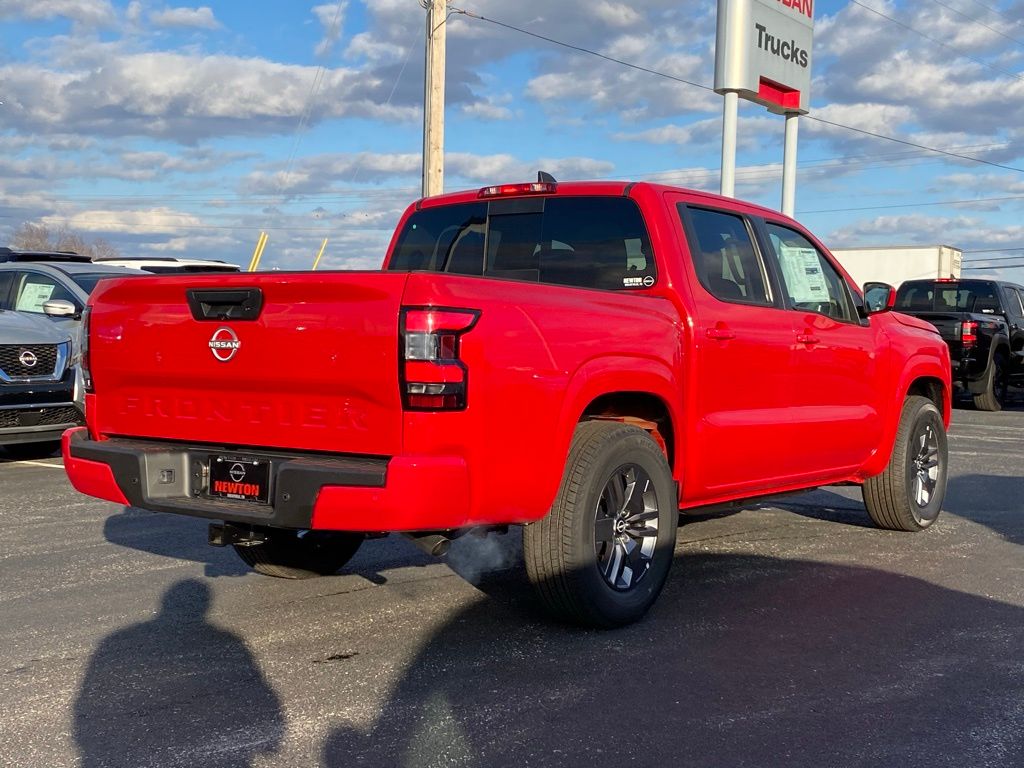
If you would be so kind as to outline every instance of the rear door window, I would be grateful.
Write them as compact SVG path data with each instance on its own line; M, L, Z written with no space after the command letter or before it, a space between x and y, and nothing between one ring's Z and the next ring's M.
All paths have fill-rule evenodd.
M429 208L413 213L404 226L388 265L388 270L420 270L513 279L581 287L613 290L650 288L658 279L649 234L636 202L624 197L566 197L514 198Z
M767 305L772 303L764 266L755 248L748 223L739 215L709 209L689 208L679 203L678 212L684 223L688 212L692 226L688 228L688 239L694 267L701 284L717 299L728 302Z

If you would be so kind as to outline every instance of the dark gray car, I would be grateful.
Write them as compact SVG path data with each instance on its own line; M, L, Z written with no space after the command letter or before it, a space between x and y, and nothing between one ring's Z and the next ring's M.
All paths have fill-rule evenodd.
M77 369L72 358L72 341L69 333L54 326L49 320L24 313L0 310L0 445L58 441L64 429L83 423L81 408L76 403Z

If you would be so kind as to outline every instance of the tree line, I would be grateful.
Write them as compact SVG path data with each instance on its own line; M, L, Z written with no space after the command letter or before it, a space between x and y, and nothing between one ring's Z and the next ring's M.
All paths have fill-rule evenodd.
M15 232L9 246L15 250L34 251L70 251L93 258L109 258L121 256L118 249L103 238L96 238L87 241L82 235L63 225L55 229L40 223L25 222Z

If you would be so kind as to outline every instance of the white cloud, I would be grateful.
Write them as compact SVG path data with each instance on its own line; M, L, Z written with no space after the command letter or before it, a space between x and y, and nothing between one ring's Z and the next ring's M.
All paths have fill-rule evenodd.
M158 11L152 12L149 17L152 24L157 27L164 28L192 28L212 30L220 27L211 8L207 6L203 6L196 8L181 7L169 8Z
M40 219L42 223L51 227L59 227L64 225L75 231L94 233L140 234L146 235L169 234L177 233L182 227L199 227L203 222L198 216L166 207L158 207L144 210L107 210L101 209L81 211L67 216L45 216Z
M422 166L421 155L417 153L365 153L342 155L321 155L305 158L287 173L281 168L268 168L251 173L243 183L243 188L255 194L289 197L344 190L343 185L397 181L413 183L420 178ZM563 180L576 180L605 177L614 170L614 164L603 160L581 157L538 158L527 162L508 154L482 155L463 152L447 152L445 158L446 191L454 191L458 184L471 185L533 180L538 170L544 170ZM415 194L415 187L408 187L407 198Z
M93 26L113 25L115 15L109 0L0 0L0 19L50 20L60 18L65 18L82 25Z
M65 72L25 62L0 67L0 77L5 89L5 120L9 128L29 132L66 131L68 124L89 135L166 137L186 143L208 136L278 133L293 128L306 106L316 68L254 58L161 52L122 55L102 48L91 66ZM342 68L326 70L309 118L311 125L327 118L353 116L390 120L413 120L419 115L418 107L384 104L393 84L368 72Z
M315 52L316 56L324 56L331 52L334 46L341 37L348 5L348 0L341 0L337 2L315 6L312 10L323 28L323 37L316 47Z

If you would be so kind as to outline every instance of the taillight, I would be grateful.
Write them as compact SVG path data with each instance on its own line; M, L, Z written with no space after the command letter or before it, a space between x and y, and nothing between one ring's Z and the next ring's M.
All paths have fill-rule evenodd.
M80 354L80 364L84 389L88 393L93 393L93 384L91 376L89 353L89 337L90 329L91 307L87 306L83 311L81 319L80 330L79 348Z
M460 341L463 334L470 330L481 314L473 309L427 308L403 308L401 318L401 381L403 405L408 410L460 410L466 408L468 368L460 358Z
M978 324L976 321L969 320L962 322L961 331L961 341L964 347L969 347L975 345L977 341L977 332Z

